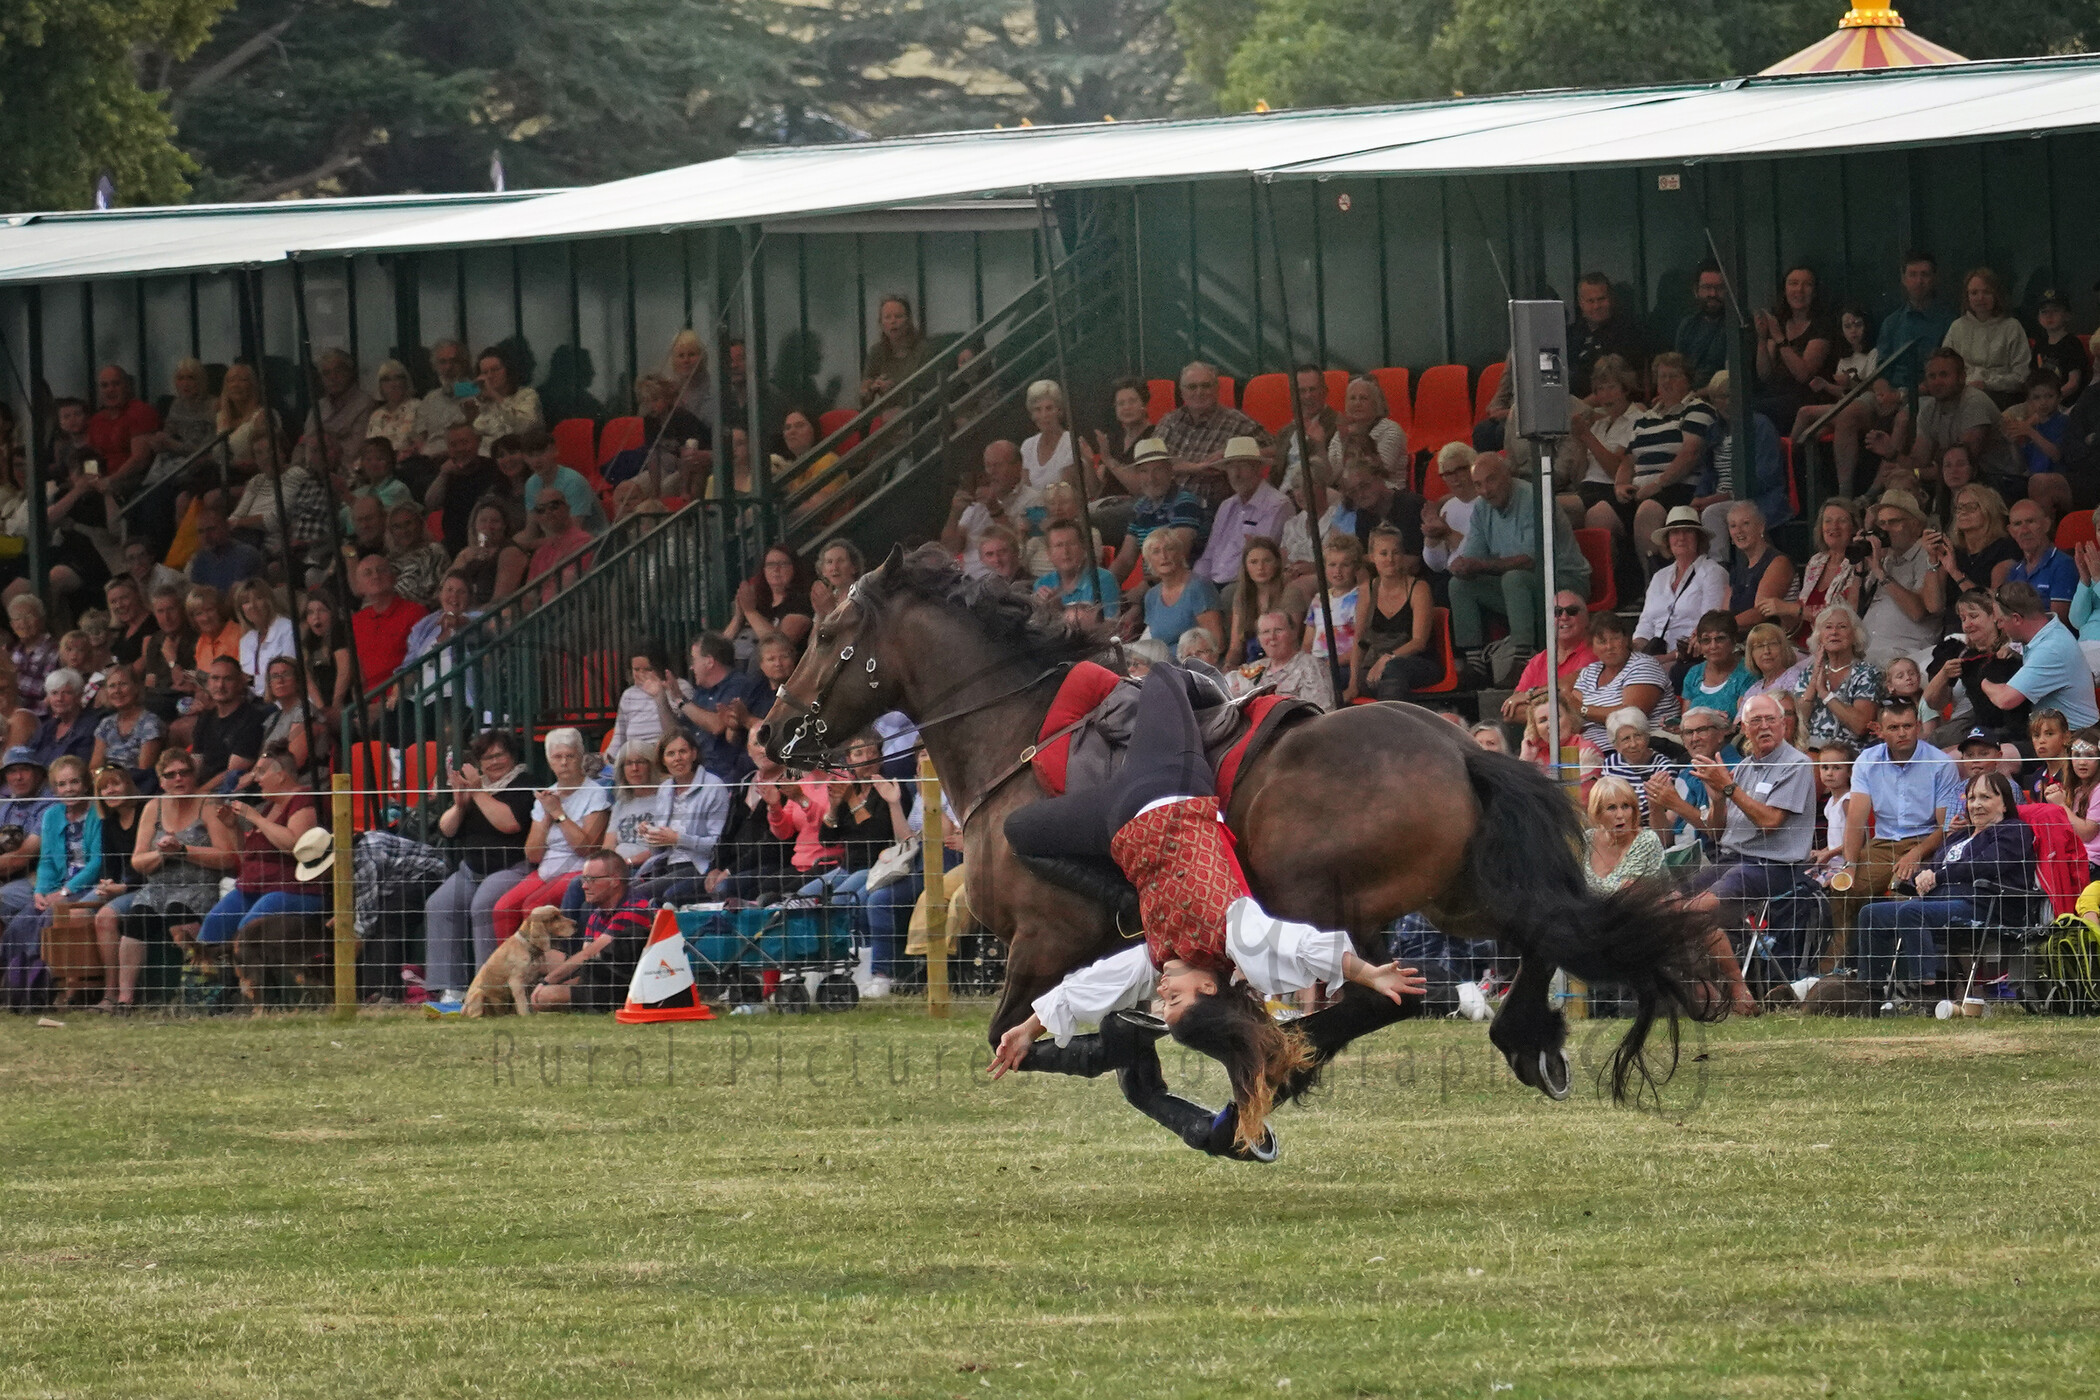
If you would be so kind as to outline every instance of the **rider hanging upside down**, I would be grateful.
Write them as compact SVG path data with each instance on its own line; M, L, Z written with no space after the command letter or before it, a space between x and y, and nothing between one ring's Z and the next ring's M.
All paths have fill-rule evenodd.
M1159 663L1144 680L1124 766L1104 787L1031 804L1010 814L1004 827L1009 843L1028 866L1115 903L1116 867L1136 887L1145 941L1076 971L1033 1003L1033 1015L1004 1035L994 1055L993 1078L1015 1067L1093 1076L1115 1068L1132 1104L1206 1152L1268 1161L1276 1152L1266 1121L1277 1087L1313 1061L1309 1046L1269 1018L1263 1000L1322 983L1356 982L1397 1001L1424 993L1426 982L1414 969L1370 964L1355 953L1346 934L1274 918L1251 897L1225 825L1189 696L1187 672ZM1168 1034L1225 1064L1234 1100L1218 1115L1167 1093L1152 1042L1141 1022L1116 1014L1156 996ZM1095 1037L1074 1034L1086 1023L1102 1027Z

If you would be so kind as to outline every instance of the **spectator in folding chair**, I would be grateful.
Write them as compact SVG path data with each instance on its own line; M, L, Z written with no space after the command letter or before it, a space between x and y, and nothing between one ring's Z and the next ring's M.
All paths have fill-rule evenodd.
M1955 761L1944 752L1922 742L1920 720L1913 702L1885 697L1877 707L1881 742L1863 751L1853 768L1854 793L1848 808L1843 859L1855 876L1850 891L1834 892L1833 917L1841 934L1851 929L1861 907L1897 883L1906 882L1938 852L1944 840L1950 812L1959 810L1963 794Z
M1763 695L1743 702L1741 720L1751 753L1731 770L1714 757L1695 757L1691 768L1710 796L1701 824L1720 831L1720 854L1713 864L1693 877L1687 908L1700 913L1726 913L1728 923L1715 925L1708 948L1718 968L1726 968L1725 981L1737 1014L1757 1015L1759 1008L1747 989L1725 932L1755 906L1772 900L1802 883L1814 837L1816 783L1810 758L1784 740L1784 709L1777 698Z

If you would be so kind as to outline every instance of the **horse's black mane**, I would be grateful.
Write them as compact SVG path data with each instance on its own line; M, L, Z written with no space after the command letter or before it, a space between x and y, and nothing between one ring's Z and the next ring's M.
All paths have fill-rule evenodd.
M871 579L876 598L907 596L959 609L972 617L990 638L1016 647L1022 655L1046 665L1089 658L1109 645L1110 631L1106 625L1082 626L1068 621L1061 608L1036 600L1032 593L966 576L955 558L939 545L928 543L892 562Z

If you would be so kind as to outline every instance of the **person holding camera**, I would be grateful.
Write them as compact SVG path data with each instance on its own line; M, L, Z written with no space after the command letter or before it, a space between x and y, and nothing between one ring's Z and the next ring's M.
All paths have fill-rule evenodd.
M1866 606L1862 617L1867 633L1866 660L1882 669L1900 655L1925 663L1940 635L1940 620L1945 608L1945 580L1921 542L1928 522L1914 495L1894 488L1884 493L1874 510L1874 528L1867 532L1868 552L1862 596Z
M205 916L196 938L200 945L228 944L254 920L272 914L322 914L328 903L311 885L298 880L292 851L299 838L318 824L318 811L312 796L299 789L297 765L288 748L280 743L265 750L254 766L256 792L222 800L206 799L205 819L232 833L239 851L236 884Z

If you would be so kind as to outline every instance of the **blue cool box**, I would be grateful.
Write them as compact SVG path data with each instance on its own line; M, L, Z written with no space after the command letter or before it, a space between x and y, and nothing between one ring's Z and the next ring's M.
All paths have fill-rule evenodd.
M732 910L683 910L677 916L690 955L696 963L720 967L742 965L765 967L850 960L852 953L852 925L850 910L844 908L748 909Z

